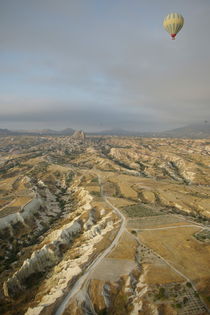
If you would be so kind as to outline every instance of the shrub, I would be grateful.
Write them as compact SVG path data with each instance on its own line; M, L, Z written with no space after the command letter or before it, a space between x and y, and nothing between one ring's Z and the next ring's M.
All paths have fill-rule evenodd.
M101 197L101 193L97 191L92 191L91 193L92 195L97 197Z
M131 233L135 235L138 233L134 230L132 230Z

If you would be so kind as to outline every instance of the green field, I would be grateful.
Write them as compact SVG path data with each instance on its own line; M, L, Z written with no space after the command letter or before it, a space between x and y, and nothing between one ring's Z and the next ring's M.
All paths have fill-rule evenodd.
M137 204L135 205L134 205L123 207L123 212L129 217L138 217L155 216L165 214L157 210L151 208L143 204Z

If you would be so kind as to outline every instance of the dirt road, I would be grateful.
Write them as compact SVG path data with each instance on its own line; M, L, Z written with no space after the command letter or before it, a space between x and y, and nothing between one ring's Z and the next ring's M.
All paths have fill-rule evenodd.
M119 217L121 220L121 225L119 230L115 238L108 248L105 249L89 266L84 273L78 280L75 284L71 289L58 308L55 313L55 315L62 315L69 304L71 299L80 291L85 282L88 278L90 274L93 270L104 258L106 256L110 253L117 244L121 236L125 229L126 221L125 217L123 215L117 207L113 206L109 200L104 196L103 187L101 180L101 177L97 174L100 187L101 195L101 196L104 200L113 210Z

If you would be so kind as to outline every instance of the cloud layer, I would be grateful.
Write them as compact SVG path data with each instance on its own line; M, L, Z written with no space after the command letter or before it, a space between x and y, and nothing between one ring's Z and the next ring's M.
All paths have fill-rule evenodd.
M133 130L162 130L205 120L210 115L210 43L208 39L210 22L210 2L206 0L182 0L172 1L164 0L132 1L118 0L114 1L80 0L75 1L59 0L15 1L15 0L0 2L0 117L0 127L17 128L55 127L60 128L67 127L82 128L86 130L97 130L116 127ZM162 27L162 20L169 12L181 12L185 18L185 26L178 36L176 41L172 41Z

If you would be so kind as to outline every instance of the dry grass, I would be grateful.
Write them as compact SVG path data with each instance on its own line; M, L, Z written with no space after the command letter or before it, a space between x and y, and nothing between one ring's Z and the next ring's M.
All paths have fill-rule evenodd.
M127 198L135 199L139 196L138 195L131 187L132 186L125 182L119 182L118 184L120 188L120 190L123 196L125 196Z
M74 299L67 307L64 311L63 315L82 315L82 310L79 309L78 304L76 299Z
M187 228L179 228L164 230L146 231L142 231L138 233L140 239L144 243L149 247L159 254L185 275L196 282L199 282L201 278L209 277L210 248L210 244L202 244L196 240L193 236L195 232L199 231L199 228L193 227Z
M151 225L144 228L154 228L154 229L158 228L162 228L175 227L180 227L184 225L185 227L185 225L189 225L189 226L193 224L189 222L186 222L182 221L184 222L170 223L170 225L166 223L167 224L159 224L152 226L154 225ZM180 233L182 231L181 228L179 229ZM187 226L186 228L188 228ZM184 230L184 227L183 228Z
M85 187L87 191L88 190L90 192L96 192L100 193L100 187L98 186L92 186L94 185L91 186L89 185Z
M15 176L13 177L12 177L5 179L2 181L0 181L0 189L3 190L8 191L12 189L12 186L19 176Z
M102 210L103 209L108 210L106 211L110 211L111 209L104 201L100 201L95 200L91 201L91 204L92 206Z
M104 282L99 280L93 279L90 280L89 291L89 295L91 298L91 302L92 300L93 305L96 305L96 309L97 313L98 311L106 308L105 301L104 303L104 298L102 294L99 294L99 292L103 292L103 290Z
M159 284L165 284L173 282L181 282L186 281L168 266L165 264L147 264L146 267L147 271L145 274L145 282L150 285Z
M48 171L53 173L54 172L59 172L64 173L69 172L69 167L67 167L55 164L52 164L48 166Z
M22 206L26 205L28 202L32 200L32 196L19 196L21 197L17 197L2 209L0 209L0 217L2 217L18 212Z
M160 204L167 206L174 206L179 209L185 211L191 212L192 211L200 213L210 218L210 202L209 204L210 188L206 187L199 186L199 189L192 186L180 185L172 182L166 181L168 180L157 181L153 179L139 179L139 182L135 184L135 190L144 195L145 191L149 191L155 193L159 200Z
M192 225L192 223L187 221L183 221L183 219L173 215L169 214L170 215L161 215L150 217L135 218L131 218L128 220L128 224L127 224L129 229L142 229L147 228L145 229L152 228L160 228L177 226L188 225Z
M37 157L36 158L32 158L27 160L28 161L24 161L24 164L29 165L36 165L40 163L41 162L43 162L43 158Z
M125 216L138 218L143 217L148 217L160 215L164 214L158 211L154 208L147 206L141 203L142 204L137 204L129 206L123 208L123 212L127 215Z
M8 198L4 197L6 198L0 199L0 208L1 208L8 204L12 201L12 197L6 197Z
M21 197L17 197L11 205L11 206L18 207L19 207L23 206L33 199L32 196L19 196Z
M126 259L131 260L135 260L136 249L137 247L137 243L136 241L131 234L126 231L126 232L123 233L117 245L113 250L107 257L108 258Z
M110 177L109 180L114 183L118 185L120 189L121 194L126 198L131 199L136 199L138 196L137 192L130 187L133 185L133 182L135 178L136 177L124 175L115 175L114 177Z
M9 207L6 207L2 210L0 212L0 218L2 218L9 215L19 212L20 208L19 210L19 207L13 207L7 206Z
M120 207L129 206L135 204L135 202L133 201L122 198L117 198L111 197L113 198L108 198L112 204L113 205L116 207Z

